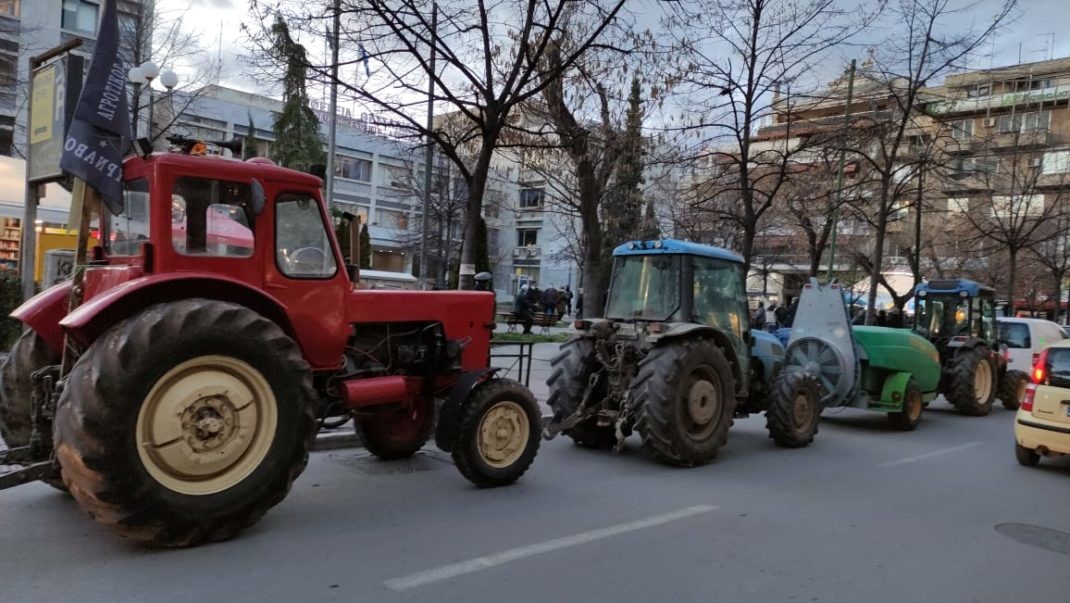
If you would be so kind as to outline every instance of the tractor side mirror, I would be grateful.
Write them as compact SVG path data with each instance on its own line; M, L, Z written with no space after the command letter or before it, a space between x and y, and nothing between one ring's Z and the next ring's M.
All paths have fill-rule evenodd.
M263 211L266 201L266 197L264 189L259 180L254 178L251 184L251 208L254 215L257 216Z

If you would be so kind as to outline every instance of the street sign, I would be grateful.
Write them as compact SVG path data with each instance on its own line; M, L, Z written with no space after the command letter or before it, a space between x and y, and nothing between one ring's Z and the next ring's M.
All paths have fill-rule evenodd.
M64 177L59 165L65 134L72 118L81 90L84 68L84 59L79 55L67 54L57 60L34 70L31 79L30 110L29 157L27 178L29 182L36 183L59 180Z

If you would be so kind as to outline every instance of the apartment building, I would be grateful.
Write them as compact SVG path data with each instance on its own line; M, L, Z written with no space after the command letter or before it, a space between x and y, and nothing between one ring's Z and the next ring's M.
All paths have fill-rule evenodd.
M94 46L102 8L100 0L0 0L0 155L25 157L29 58L74 38L81 38L84 44L73 52L84 57L87 68ZM154 0L119 0L118 5L121 32L120 51L129 57L135 55L129 45L138 39L147 44L150 37L142 35L125 35L141 26L154 9Z

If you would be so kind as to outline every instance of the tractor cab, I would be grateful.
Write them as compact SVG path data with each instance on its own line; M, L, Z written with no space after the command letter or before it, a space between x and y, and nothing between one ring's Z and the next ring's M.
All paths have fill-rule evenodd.
M634 241L620 245L614 251L613 275L607 297L605 318L621 325L636 325L623 328L656 334L682 329L689 325L706 325L724 334L733 350L742 358L747 358L748 318L741 257L724 249L676 240L667 239L654 241Z
M964 338L977 339L991 344L995 342L995 292L990 288L967 279L936 280L919 284L916 290L916 305L914 327L916 333L937 344Z

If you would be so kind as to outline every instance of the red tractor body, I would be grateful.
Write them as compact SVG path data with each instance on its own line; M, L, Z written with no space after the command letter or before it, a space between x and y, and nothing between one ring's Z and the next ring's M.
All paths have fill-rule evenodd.
M321 195L321 179L258 159L243 161L172 154L127 159L124 166L124 211L116 217L105 211L99 225L102 245L92 250L84 275L81 305L68 312L72 282L55 285L26 302L12 314L29 328L0 373L0 426L10 448L5 461L31 468L19 476L0 477L0 488L32 479L61 480L96 517L100 495L78 481L87 452L80 450L81 414L113 411L91 407L108 386L87 384L114 361L131 370L131 395L126 412L138 415L126 445L136 448L142 465L161 489L195 497L206 489L239 490L258 474L246 466L252 450L278 462L286 453L273 454L280 437L299 449L302 469L309 439L301 427L289 435L280 415L288 387L306 384L308 395L291 415L353 416L367 448L384 459L412 455L428 439L438 411L437 443L451 453L465 477L483 486L513 482L532 461L538 444L539 409L528 391L514 382L495 378L488 365L495 301L491 292L364 291L355 286ZM157 544L187 544L219 538L194 517L185 517L175 529L181 536L147 534L134 526L119 532ZM214 473L202 468L216 462L209 452L233 450L233 462ZM58 363L65 346L78 359L68 377ZM498 448L484 437L488 420L503 439ZM151 359L172 346L176 359ZM145 511L133 500L131 513Z

